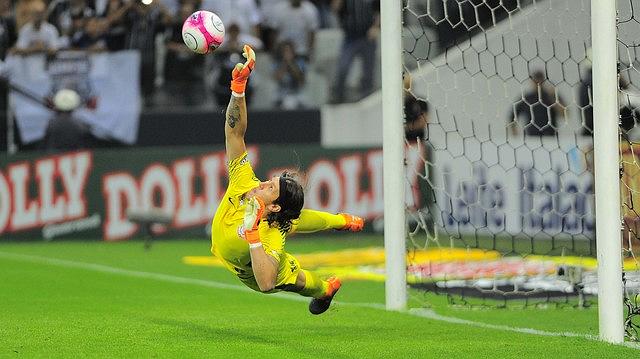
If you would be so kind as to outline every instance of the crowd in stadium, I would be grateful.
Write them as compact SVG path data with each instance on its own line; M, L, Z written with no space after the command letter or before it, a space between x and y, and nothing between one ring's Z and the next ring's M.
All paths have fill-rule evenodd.
M195 102L207 101L198 93L206 92L218 104L226 104L229 70L238 60L242 44L249 44L266 55L270 60L269 68L261 71L269 76L257 76L256 81L271 81L277 90L271 105L282 108L296 108L305 106L302 90L305 85L307 70L315 55L314 36L320 29L333 29L342 31L343 39L334 67L328 92L334 94L326 101L341 102L360 98L374 90L373 74L379 26L379 1L361 0L48 0L0 0L0 60L11 54L26 56L38 53L52 53L65 49L97 51L139 50L141 55L140 77L142 93L147 104L160 92L171 95L165 97L170 99L178 94ZM190 52L182 42L181 29L184 19L198 9L213 11L220 16L226 27L225 43L211 56L202 56ZM356 57L362 58L361 86L357 94L345 93L345 81Z

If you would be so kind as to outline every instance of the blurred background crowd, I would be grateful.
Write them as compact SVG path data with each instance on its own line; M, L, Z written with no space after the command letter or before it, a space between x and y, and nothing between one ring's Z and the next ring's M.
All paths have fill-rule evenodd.
M200 107L204 109L224 108L228 100L230 71L235 63L240 61L242 45L246 43L257 49L259 62L248 93L250 107L264 109L276 108L289 109L316 107L323 104L355 101L371 93L379 84L378 63L376 55L379 39L379 1L369 0L39 0L0 0L0 60L10 55L27 56L40 53L51 54L63 50L109 51L140 50L140 84L144 108L185 106ZM182 23L190 14L199 9L212 11L220 16L226 27L225 43L212 55L203 56L192 53L183 43L181 35ZM5 88L1 98L6 99Z

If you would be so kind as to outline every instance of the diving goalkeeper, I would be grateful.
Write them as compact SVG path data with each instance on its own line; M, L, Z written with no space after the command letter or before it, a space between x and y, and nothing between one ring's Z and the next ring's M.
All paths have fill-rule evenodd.
M249 162L244 137L247 126L247 112L244 94L247 81L255 64L255 52L245 44L243 55L247 60L244 64L238 63L232 71L231 89L232 95L226 112L225 133L229 181L228 187L214 216L212 224L212 253L247 286L257 291L268 293L283 291L295 292L312 299L308 308L312 314L320 314L326 311L341 285L340 279L334 277L324 280L313 273L300 267L297 259L284 250L285 236L293 232L312 232L331 229L361 231L363 224L362 218L346 214L335 214L303 209L304 195L302 186L286 172L263 182L257 179Z

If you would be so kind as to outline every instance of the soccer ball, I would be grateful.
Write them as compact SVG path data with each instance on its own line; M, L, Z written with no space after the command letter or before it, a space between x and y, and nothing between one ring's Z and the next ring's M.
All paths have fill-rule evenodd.
M225 30L223 23L217 15L208 11L201 10L195 12L186 19L182 28L182 33L183 41L190 50L200 54L205 54L218 48L224 40Z

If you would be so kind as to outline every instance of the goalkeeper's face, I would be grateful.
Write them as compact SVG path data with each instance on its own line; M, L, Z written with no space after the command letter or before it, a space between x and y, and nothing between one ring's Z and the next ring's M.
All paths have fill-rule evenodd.
M279 198L280 194L280 176L275 176L268 181L260 182L259 186L250 191L247 195L247 197L259 197L264 203L268 211L275 212L279 211L279 206L276 205L274 206L275 201Z

